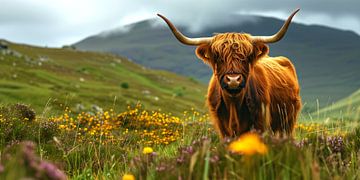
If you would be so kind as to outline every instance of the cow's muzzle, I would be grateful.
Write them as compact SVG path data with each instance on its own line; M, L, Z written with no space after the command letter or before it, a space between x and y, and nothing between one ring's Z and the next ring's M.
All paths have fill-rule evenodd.
M236 94L240 92L245 86L246 82L244 76L243 76L240 74L226 74L222 77L221 82L221 87L227 91L231 94Z

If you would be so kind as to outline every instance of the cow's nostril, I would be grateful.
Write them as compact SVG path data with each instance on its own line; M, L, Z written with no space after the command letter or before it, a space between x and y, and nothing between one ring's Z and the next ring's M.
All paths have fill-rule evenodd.
M225 77L228 82L231 81L230 76L226 75Z

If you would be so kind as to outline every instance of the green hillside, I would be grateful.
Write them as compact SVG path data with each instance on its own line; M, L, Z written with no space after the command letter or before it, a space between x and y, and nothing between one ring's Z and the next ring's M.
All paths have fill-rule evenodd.
M348 119L352 119L356 120L359 119L360 115L360 88L359 90L347 97L335 103L324 108L319 110L319 111L312 114L314 117L318 116L321 118L329 118L344 119L344 120Z
M58 49L37 47L12 43L4 40L0 40L1 45L0 50L0 104L16 103L19 102L29 104L37 111L42 111L46 105L54 110L63 110L64 106L69 106L79 110L90 110L98 107L107 108L115 108L119 110L126 108L128 104L133 104L139 101L148 109L162 109L176 114L193 107L200 111L204 111L204 96L206 92L204 85L188 78L164 71L154 70L148 69L133 63L125 58L109 54L79 51L69 48Z

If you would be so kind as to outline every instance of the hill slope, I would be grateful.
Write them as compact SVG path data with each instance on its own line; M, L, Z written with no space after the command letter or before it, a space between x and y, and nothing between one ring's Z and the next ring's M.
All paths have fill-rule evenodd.
M360 89L355 92L349 96L335 103L324 108L319 110L319 111L312 114L315 117L319 116L318 120L319 119L332 117L330 118L344 119L348 119L359 120L360 116Z
M93 106L122 109L126 107L128 103L135 103L139 100L149 109L161 109L178 114L193 107L201 111L204 109L204 94L206 93L204 85L188 78L173 74L168 72L148 69L133 63L124 58L108 54L89 52L83 52L70 49L62 49L44 48L18 44L2 41L2 44L7 44L8 48L4 47L0 50L0 104L13 103L20 102L30 104L38 111L43 110L48 100L54 109L64 109L60 107L67 105L81 109L89 109Z
M281 42L270 45L270 54L273 56L283 55L289 57L295 64L302 89L302 95L305 105L305 111L310 111L315 109L316 99L319 99L321 108L335 101L345 97L357 90L360 86L360 73L358 73L360 66L360 62L357 57L360 57L360 37L353 32L345 31L319 26L309 26L293 23L290 28L286 36ZM194 77L201 80L203 82L207 82L212 71L194 56L194 47L185 46L178 43L168 29L163 26L155 26L156 20L147 20L129 26L130 30L121 32L117 31L103 33L89 37L75 44L76 47L85 50L103 51L118 54L122 54L132 59L136 62L148 67L167 70L184 75ZM235 22L231 25L209 28L197 33L188 32L183 26L179 28L187 35L191 37L206 36L211 36L213 32L247 32L256 35L270 35L276 32L281 26L283 21L271 18L257 17L257 21L250 21L240 24ZM232 19L246 18L237 16Z

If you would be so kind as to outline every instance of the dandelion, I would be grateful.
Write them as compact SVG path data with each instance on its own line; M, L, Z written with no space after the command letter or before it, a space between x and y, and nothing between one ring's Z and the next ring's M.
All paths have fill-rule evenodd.
M0 123L1 123L5 122L5 118L4 120L3 115L0 114Z
M252 155L257 153L259 154L263 154L267 153L268 150L266 145L262 142L261 141L258 135L254 133L247 133L241 136L240 136L238 140L232 142L228 147L229 150L235 153L237 153L247 155Z
M153 149L150 147L144 147L143 150L143 154L149 154L153 152Z
M122 178L122 180L135 180L135 176L131 174L124 174Z

